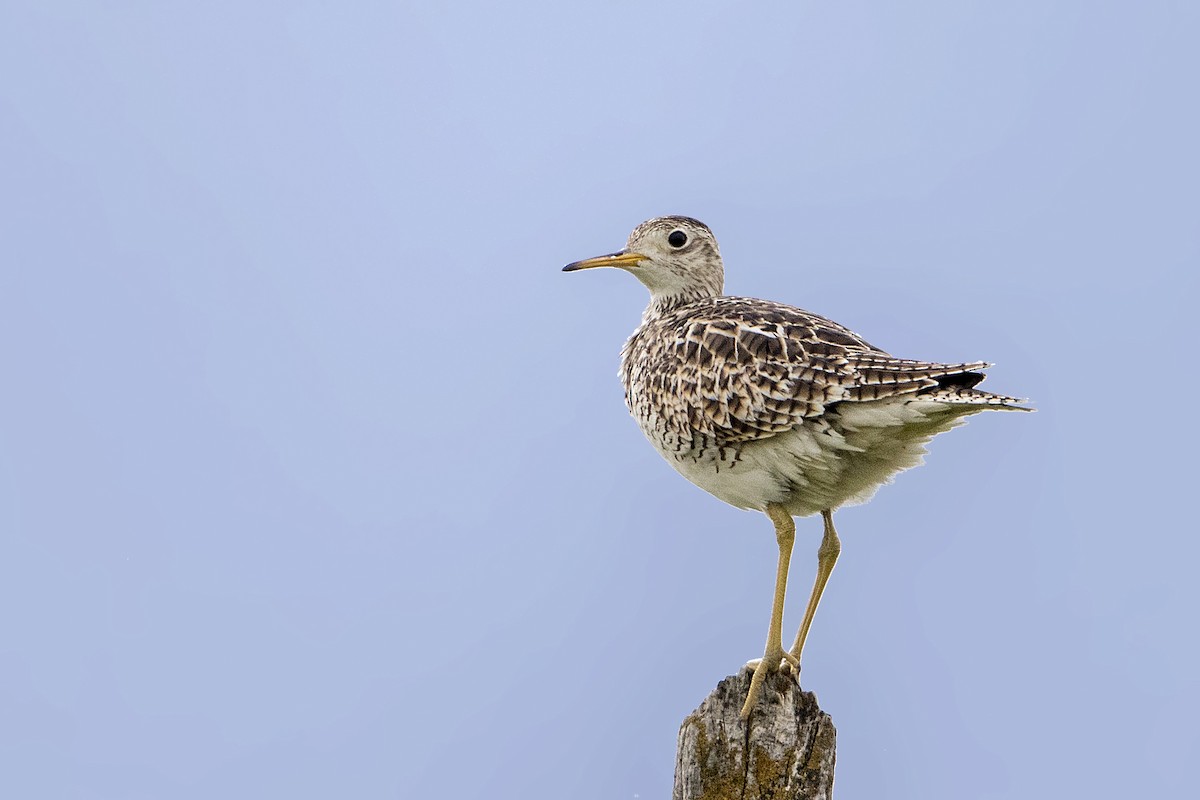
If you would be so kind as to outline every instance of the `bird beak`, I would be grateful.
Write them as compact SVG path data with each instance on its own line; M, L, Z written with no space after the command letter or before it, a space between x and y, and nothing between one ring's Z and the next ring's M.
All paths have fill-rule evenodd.
M599 267L611 267L628 268L635 267L646 258L640 254L621 251L616 253L600 256L579 261L567 265L563 268L563 272L569 272Z

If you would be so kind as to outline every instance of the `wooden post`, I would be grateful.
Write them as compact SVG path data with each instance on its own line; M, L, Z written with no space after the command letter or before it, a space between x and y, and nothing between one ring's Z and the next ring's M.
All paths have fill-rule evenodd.
M835 730L831 718L818 707L814 694L801 691L794 677L781 674L769 675L759 701L747 722L739 719L739 712L749 689L751 670L746 669L723 680L702 704L684 720L679 733L673 800L831 800L835 761Z

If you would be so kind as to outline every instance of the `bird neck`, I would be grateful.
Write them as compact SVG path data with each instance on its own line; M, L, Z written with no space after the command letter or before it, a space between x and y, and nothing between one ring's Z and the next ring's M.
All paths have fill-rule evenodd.
M715 291L705 287L690 287L689 289L676 291L669 293L652 293L650 301L643 315L643 319L648 319L665 314L687 304L716 297L721 294L719 289Z

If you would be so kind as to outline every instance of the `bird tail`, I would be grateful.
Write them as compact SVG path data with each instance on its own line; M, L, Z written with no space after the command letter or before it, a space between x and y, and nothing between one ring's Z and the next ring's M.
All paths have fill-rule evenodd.
M1033 411L1037 410L1024 404L1030 401L1026 398L1018 398L991 393L971 387L958 385L932 387L917 394L920 398L936 402L943 402L955 405L986 406L1000 410Z
M1036 410L1022 404L1029 402L1027 398L1019 398L1001 395L981 390L975 387L985 378L985 374L979 370L972 369L936 376L937 385L918 391L917 395L925 399L957 405L974 406L987 406L999 409L1030 411Z

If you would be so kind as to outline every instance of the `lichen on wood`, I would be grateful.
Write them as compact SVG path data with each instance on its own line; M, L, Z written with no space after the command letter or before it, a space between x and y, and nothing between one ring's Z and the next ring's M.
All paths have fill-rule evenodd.
M738 716L749 687L752 672L745 669L721 682L699 707L683 721L679 734L673 800L831 800L834 773L836 732L829 716L818 707L814 694L802 691L792 676L781 674L769 676L757 705L747 721Z

